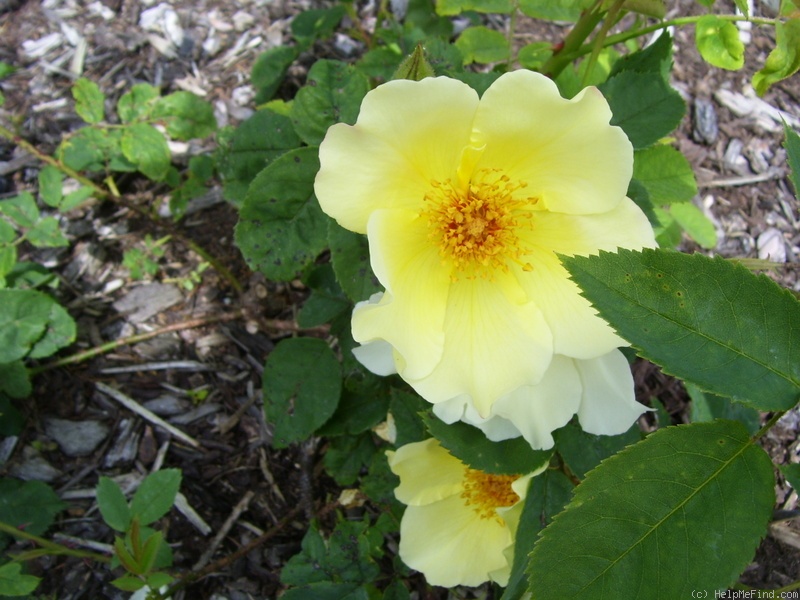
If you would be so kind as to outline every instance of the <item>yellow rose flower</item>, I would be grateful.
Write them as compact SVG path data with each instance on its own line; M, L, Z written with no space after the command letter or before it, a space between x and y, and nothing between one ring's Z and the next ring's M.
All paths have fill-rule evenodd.
M396 498L407 506L401 521L399 552L401 559L411 568L423 573L430 584L451 587L458 585L475 586L490 580L505 586L510 575L514 539L530 478L544 470L546 464L534 472L522 476L489 474L469 468L450 454L434 438L402 446L395 452L387 452L391 470L400 477L400 484L395 490Z
M321 164L314 187L322 209L346 228L368 235L372 268L386 291L377 301L361 303L354 312L352 329L355 340L364 345L389 345L394 368L422 397L435 404L462 399L484 419L492 417L492 406L502 398L543 381L555 354L578 361L598 359L624 343L581 296L555 254L586 255L620 247L635 249L655 246L653 231L642 211L625 195L632 172L632 146L620 128L609 125L611 111L598 89L588 87L571 100L562 99L553 81L527 70L503 74L481 97L464 83L445 77L389 82L366 94L356 125L337 124L330 128L320 147Z

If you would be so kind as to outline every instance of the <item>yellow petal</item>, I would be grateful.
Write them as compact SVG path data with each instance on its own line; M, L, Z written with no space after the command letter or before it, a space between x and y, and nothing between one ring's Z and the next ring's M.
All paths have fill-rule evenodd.
M483 279L459 280L451 285L444 326L445 338L441 361L430 375L422 379L406 379L422 396L432 403L441 402L463 394L470 396L473 405L482 416L488 416L492 405L498 398L523 385L536 383L543 377L552 357L552 339L550 331L537 306L531 302L519 302L521 295L518 285L512 276L501 276L492 281Z
M543 379L538 385L521 387L497 401L493 408L493 416L506 419L516 427L533 449L550 449L554 444L552 432L566 424L579 409L583 391L582 383L575 366L575 361L560 355L555 355Z
M320 147L320 169L315 182L315 192L323 210L347 229L364 233L371 213L380 208L419 208L432 180L442 181L455 175L464 148L470 142L472 119L478 103L477 93L463 83L449 78L427 78L419 82L393 81L380 86L368 93L363 102L356 125L336 124L329 129Z
M502 551L513 542L510 530L498 519L491 518L481 519L458 495L424 506L408 506L401 521L399 553L402 560L410 567L423 573L430 584L451 587L458 585L476 586L490 579L489 574L497 571L498 583L505 585L508 579L508 564Z
M437 440L431 438L424 441L404 445L394 452L387 452L391 471L400 477L400 484L395 490L395 495L399 501L410 506L420 506L436 502L454 495L458 496L463 490L464 465L440 446Z
M606 101L596 88L586 88L570 101L561 97L554 82L540 74L523 70L502 75L484 94L477 112L474 125L486 147L477 167L501 169L514 180L521 180L527 183L526 193L540 198L540 207L548 210L573 214L590 214L608 211L619 203L625 195L632 173L633 148L622 130L609 125L611 112Z
M619 248L635 249L652 248L656 246L653 229L644 213L631 199L625 198L614 208L604 213L588 215L571 215L544 211L536 214L535 225L530 232L522 232L526 242L543 250L548 250L567 255L584 255L597 254L599 250L615 251Z
M368 231L373 271L387 289L379 303L360 304L353 313L352 331L355 341L364 344L381 340L389 343L403 358L403 368L398 370L403 377L416 378L427 376L441 360L445 336L443 328L450 284L449 271L442 266L438 250L427 240L427 226L414 212L403 210L380 210L374 212L370 219Z
M620 350L615 350L605 355L591 360L575 361L583 386L583 393L578 415L581 426L585 431L595 434L616 435L627 431L636 419L649 409L635 400L634 384L629 363Z
M570 357L583 359L596 357L607 353L613 349L627 344L623 339L616 335L608 324L598 316L595 310L585 298L581 296L577 285L568 278L568 274L553 252L537 250L529 256L530 263L534 265L534 269L519 278L520 283L537 304L552 332L553 338L554 352Z

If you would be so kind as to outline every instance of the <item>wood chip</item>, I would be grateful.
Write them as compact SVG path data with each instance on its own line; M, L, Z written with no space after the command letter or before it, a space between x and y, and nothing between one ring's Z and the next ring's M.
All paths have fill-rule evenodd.
M102 393L122 404L127 408L140 416L154 425L165 430L175 437L195 448L200 448L199 442L187 434L173 426L142 406L130 397L119 391L101 382L96 382L96 388Z

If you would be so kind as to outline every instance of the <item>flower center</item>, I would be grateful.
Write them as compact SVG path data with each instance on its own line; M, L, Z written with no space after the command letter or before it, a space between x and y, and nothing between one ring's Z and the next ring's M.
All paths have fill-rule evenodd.
M455 267L453 276L454 280L458 279L458 273L465 273L469 279L479 275L490 279L496 270L507 272L510 262L516 263L526 271L532 270L532 265L522 259L528 252L518 235L522 228L532 229L531 208L539 199L530 197L516 198L515 193L528 185L522 181L511 181L509 177L498 170L482 169L475 174L465 189L457 189L449 178L443 182L431 181L432 191L424 195L425 207L421 214L428 218L429 237L439 248L443 261L449 262Z
M496 512L497 508L510 506L519 501L519 497L510 485L520 476L516 475L502 475L490 474L477 470L466 468L463 483L464 489L460 496L466 500L466 505L472 507L481 519L494 518L500 519Z

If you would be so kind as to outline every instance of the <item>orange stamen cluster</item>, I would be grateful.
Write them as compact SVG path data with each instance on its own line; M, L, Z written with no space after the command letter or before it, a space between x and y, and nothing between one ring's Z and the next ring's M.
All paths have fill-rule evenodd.
M466 505L472 507L481 519L495 518L500 519L495 509L513 505L520 499L510 485L520 476L516 475L502 475L490 474L477 470L466 468L463 483L464 489L460 496L466 500Z
M443 182L431 181L433 190L424 196L426 207L421 213L427 217L430 230L429 238L439 247L443 261L453 264L455 280L457 272L466 273L471 279L477 275L491 279L494 271L508 271L510 261L516 263L528 272L533 266L522 260L526 252L518 234L521 227L532 228L531 208L539 199L530 197L518 198L516 192L528 185L524 182L514 182L506 175L494 170L481 170L474 176L465 189L457 189L449 179Z

